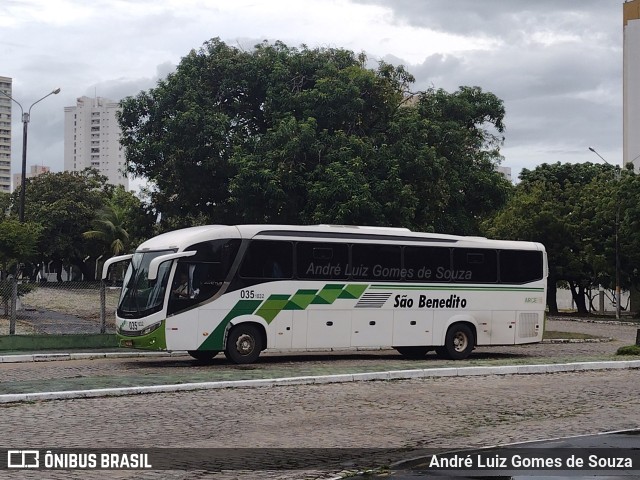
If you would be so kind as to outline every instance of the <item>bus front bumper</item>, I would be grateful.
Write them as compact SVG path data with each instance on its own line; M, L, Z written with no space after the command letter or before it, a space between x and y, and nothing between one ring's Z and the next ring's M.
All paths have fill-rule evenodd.
M147 334L143 334L131 335L131 331L124 334L119 328L116 333L119 347L149 350L162 351L166 350L165 325L164 319L154 330Z

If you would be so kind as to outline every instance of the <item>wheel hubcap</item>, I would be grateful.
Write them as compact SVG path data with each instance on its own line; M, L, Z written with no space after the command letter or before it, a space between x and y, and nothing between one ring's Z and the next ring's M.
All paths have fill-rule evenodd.
M457 352L461 352L465 350L467 347L468 342L467 340L467 336L460 332L455 335L453 343L454 343L454 348Z
M252 353L255 347L255 341L250 335L244 334L239 337L236 343L236 347L238 352L242 355L248 355Z

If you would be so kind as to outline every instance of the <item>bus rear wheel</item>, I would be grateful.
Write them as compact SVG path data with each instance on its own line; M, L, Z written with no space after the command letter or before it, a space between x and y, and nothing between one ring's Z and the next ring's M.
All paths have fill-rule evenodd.
M440 355L453 360L459 360L467 358L475 347L475 338L472 329L467 325L463 323L453 324L448 330L445 339L445 346L435 351Z
M207 362L212 360L220 352L218 351L196 350L191 350L186 352L196 360L201 361Z
M232 362L238 364L247 364L255 362L259 356L263 348L263 339L260 331L255 326L251 325L240 324L240 325L233 327L228 336L225 352L225 356Z
M430 349L426 347L416 346L407 346L403 347L395 347L396 350L403 356L410 359L419 359L424 358Z

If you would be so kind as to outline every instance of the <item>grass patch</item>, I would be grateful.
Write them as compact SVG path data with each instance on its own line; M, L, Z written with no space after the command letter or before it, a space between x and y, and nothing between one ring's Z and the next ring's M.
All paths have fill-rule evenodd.
M628 345L630 346L625 346L621 347L617 350L616 355L622 355L635 356L640 355L640 346L638 345Z

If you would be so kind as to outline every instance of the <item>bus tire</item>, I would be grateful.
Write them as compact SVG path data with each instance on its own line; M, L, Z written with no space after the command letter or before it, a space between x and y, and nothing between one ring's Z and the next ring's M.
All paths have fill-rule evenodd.
M190 355L190 356L199 361L207 362L212 361L215 356L219 353L219 351L199 350L190 350L186 352Z
M259 356L263 348L263 340L261 332L255 326L248 324L239 324L231 329L228 336L225 352L224 352L227 359L236 364L247 364L255 362Z
M454 360L459 360L467 358L475 347L475 339L472 329L467 324L461 323L456 323L449 327L446 335L444 348L447 358Z
M425 357L430 350L429 348L420 346L407 346L403 347L395 347L396 350L404 357L411 359L420 359Z

